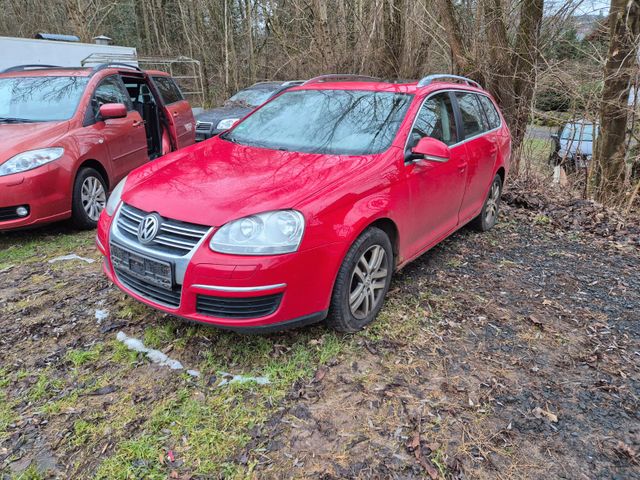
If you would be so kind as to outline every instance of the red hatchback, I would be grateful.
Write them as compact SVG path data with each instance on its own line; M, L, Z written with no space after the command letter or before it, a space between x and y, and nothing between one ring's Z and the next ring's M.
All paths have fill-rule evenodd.
M31 65L15 67L0 73L0 230L22 228L69 218L80 228L94 228L106 202L107 192L132 170L164 154L195 142L195 124L190 106L171 77L162 72L146 71L127 65L107 64L92 68L66 68Z
M373 320L381 308L393 272L415 258L470 221L481 230L489 230L496 222L501 191L509 167L510 133L493 99L472 80L436 74L413 84L395 84L361 78L319 77L276 96L227 132L136 170L117 186L98 224L97 246L105 257L104 272L118 287L140 301L180 317L240 331L270 331L327 319L329 326L342 331L357 331Z

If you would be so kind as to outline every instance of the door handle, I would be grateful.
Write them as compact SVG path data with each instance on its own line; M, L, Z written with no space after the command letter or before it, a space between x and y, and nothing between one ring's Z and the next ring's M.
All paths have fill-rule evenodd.
M460 173L462 173L466 170L467 164L465 163L458 166L458 168Z
M135 120L132 125L135 127L139 127L139 126L143 125L144 121L142 120Z

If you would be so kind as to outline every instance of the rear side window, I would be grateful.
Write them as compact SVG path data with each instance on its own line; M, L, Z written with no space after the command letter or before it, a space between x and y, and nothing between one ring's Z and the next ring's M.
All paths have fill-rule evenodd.
M409 139L409 148L413 148L422 137L431 137L441 141L448 145L452 145L458 141L452 104L448 93L443 93L434 95L425 101L418 114Z
M488 124L489 129L491 130L499 127L501 122L500 117L492 101L487 97L483 95L478 95L477 97L481 104L486 116Z
M476 95L472 93L465 93L457 92L456 95L462 120L462 125L465 138L469 138L488 130L484 113L481 109Z
M184 98L180 90L173 80L168 77L157 76L152 78L159 91L163 101L166 104L171 104L179 101L184 100Z

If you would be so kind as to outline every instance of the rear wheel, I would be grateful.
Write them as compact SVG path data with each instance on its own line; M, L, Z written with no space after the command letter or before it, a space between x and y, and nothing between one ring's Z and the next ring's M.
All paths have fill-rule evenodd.
M357 332L373 321L382 307L384 298L389 288L394 263L391 243L387 235L380 229L372 227L364 232L350 248L340 268L333 291L327 323L333 329L344 332Z
M90 229L96 227L100 215L106 204L107 196L107 190L106 183L102 176L99 172L92 168L85 167L80 170L77 175L74 183L72 205L72 221L75 227L82 229Z
M472 227L480 231L489 231L497 222L499 211L500 200L502 187L502 179L500 175L496 175L493 180L486 199L480 214L474 219L471 222Z

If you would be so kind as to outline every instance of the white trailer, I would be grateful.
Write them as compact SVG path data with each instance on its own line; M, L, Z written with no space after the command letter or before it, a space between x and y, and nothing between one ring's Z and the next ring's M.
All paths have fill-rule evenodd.
M130 47L49 40L17 38L11 37L0 37L0 71L17 65L42 64L66 67L79 67L96 63L91 60L84 62L89 57L112 57L126 59L119 61L137 66L137 53L135 47Z

